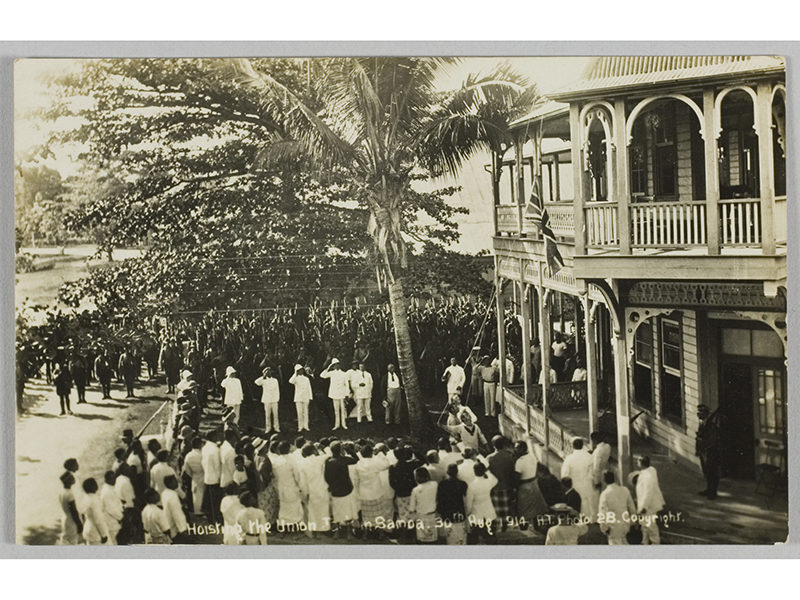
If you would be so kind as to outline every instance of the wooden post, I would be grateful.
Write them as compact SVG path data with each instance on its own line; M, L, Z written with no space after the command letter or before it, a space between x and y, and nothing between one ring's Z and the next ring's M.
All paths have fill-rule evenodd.
M498 160L495 154L493 152L491 166L492 188L494 208L493 209L493 221L494 231L496 236L500 235L498 224L498 208L500 204L500 193L499 186L500 174L498 171ZM499 169L503 169L501 165Z
M715 107L715 92L713 87L708 87L703 90L703 105L705 140L705 184L706 198L707 250L709 255L720 255L719 226L719 201L720 197L719 186L719 169L717 143L717 134L714 121Z
M597 382L598 381L595 351L596 340L595 331L595 325L591 318L591 302L587 294L580 298L584 317L585 337L585 367L587 371L587 392L590 434L599 429Z
M550 326L549 305L545 298L545 289L543 286L543 265L541 261L538 264L538 276L539 280L538 289L538 300L540 332L540 337L542 361L542 374L540 378L542 382L542 410L545 422L543 443L545 447L545 451L549 450L549 425L548 404L550 360L551 337L550 332Z
M571 166L572 164L574 197L573 203L575 234L575 242L574 251L576 256L586 255L586 231L584 215L584 177L582 155L582 146L580 116L580 106L576 103L570 103L570 110Z
M523 142L516 138L514 141L516 168L516 185L517 201L518 223L518 232L520 237L526 237L526 233L524 230L524 220L523 213L525 201L525 187L524 176L523 153Z
M552 172L551 183L554 189L555 194L554 198L556 202L561 202L560 177L560 168L559 157L557 153L553 155Z
M615 172L614 181L616 190L611 192L616 196L618 216L619 254L631 254L630 223L630 204L629 181L628 152L628 142L626 128L626 106L624 98L619 98L614 100L614 120Z
M505 304L503 296L503 278L498 275L496 280L497 286L496 304L497 318L497 331L499 370L499 383L496 391L499 398L495 399L501 403L501 412L505 414L503 398L503 390L507 384L505 370L506 347L505 340ZM491 410L494 411L494 406Z
M522 336L523 358L522 373L524 388L524 394L523 396L526 408L526 414L527 426L526 433L530 435L530 412L527 408L531 382L530 346L531 342L530 337L530 317L529 294L529 285L520 283L522 296L521 300L522 326ZM522 258L519 262L522 263Z
M769 82L758 82L757 89L758 122L757 126L759 157L759 171L762 247L762 253L768 256L776 253L776 242L774 230L774 178L772 118L772 103L771 86Z
M614 350L617 426L618 460L620 481L624 484L632 468L630 434L630 411L628 393L628 379L626 345L623 331L614 331Z

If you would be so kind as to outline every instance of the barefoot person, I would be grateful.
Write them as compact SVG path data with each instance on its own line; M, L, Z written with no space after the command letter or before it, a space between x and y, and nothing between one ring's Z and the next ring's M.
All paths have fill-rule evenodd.
M59 494L59 502L63 513L61 522L62 530L59 542L62 545L79 545L81 542L81 533L83 529L83 523L78 512L75 497L72 488L75 483L75 478L71 472L67 471L60 478L63 485L63 489Z

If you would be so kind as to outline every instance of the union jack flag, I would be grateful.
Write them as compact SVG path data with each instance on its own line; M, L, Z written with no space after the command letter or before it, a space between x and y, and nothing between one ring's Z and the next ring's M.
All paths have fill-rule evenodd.
M564 266L563 259L557 245L557 241L553 232L549 225L549 216L538 193L538 182L535 177L530 198L525 211L525 216L532 219L536 224L543 236L545 245L545 252L547 263L551 276L559 272Z

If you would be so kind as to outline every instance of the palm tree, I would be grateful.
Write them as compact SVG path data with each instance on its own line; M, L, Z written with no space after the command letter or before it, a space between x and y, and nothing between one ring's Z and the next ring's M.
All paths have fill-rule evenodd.
M434 85L442 70L455 63L454 59L385 57L381 58L334 58L308 62L308 87L304 90L291 90L245 60L234 61L233 80L258 91L263 111L282 126L266 141L257 163L264 168L292 161L322 178L335 174L338 180L347 180L355 199L370 211L368 230L374 244L373 252L379 264L378 274L388 289L399 366L405 385L413 441L430 441L434 431L423 404L414 359L406 313L407 300L403 288L403 274L407 266L408 242L404 234L409 216L423 209L412 187L413 180L425 176L453 173L478 150L491 150L495 164L512 145L509 122L530 108L537 97L536 88L504 66L483 77L470 76L459 89L448 93L439 93Z

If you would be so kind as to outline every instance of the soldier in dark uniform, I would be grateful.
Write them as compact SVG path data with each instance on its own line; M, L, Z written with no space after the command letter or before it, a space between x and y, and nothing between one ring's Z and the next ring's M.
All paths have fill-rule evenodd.
M183 366L183 358L180 350L175 343L166 344L161 354L161 365L166 375L166 379L168 388L167 393L175 393L177 383L179 382L180 372Z
M73 356L69 363L69 368L77 392L78 399L77 404L86 403L85 396L85 391L88 380L88 369L85 359L79 351L73 349Z
M114 371L113 361L109 354L107 349L104 349L101 355L96 358L94 364L94 372L101 386L103 397L103 399L111 399L111 383Z
M127 397L131 398L135 397L134 390L136 379L140 371L140 364L137 357L129 346L120 356L118 367L119 373L124 381L127 392Z
M700 459L703 472L707 484L705 490L701 491L699 495L707 496L710 501L717 497L717 490L719 482L720 458L719 430L716 410L712 413L708 405L702 404L698 408L698 416L700 420L696 438L696 454Z

